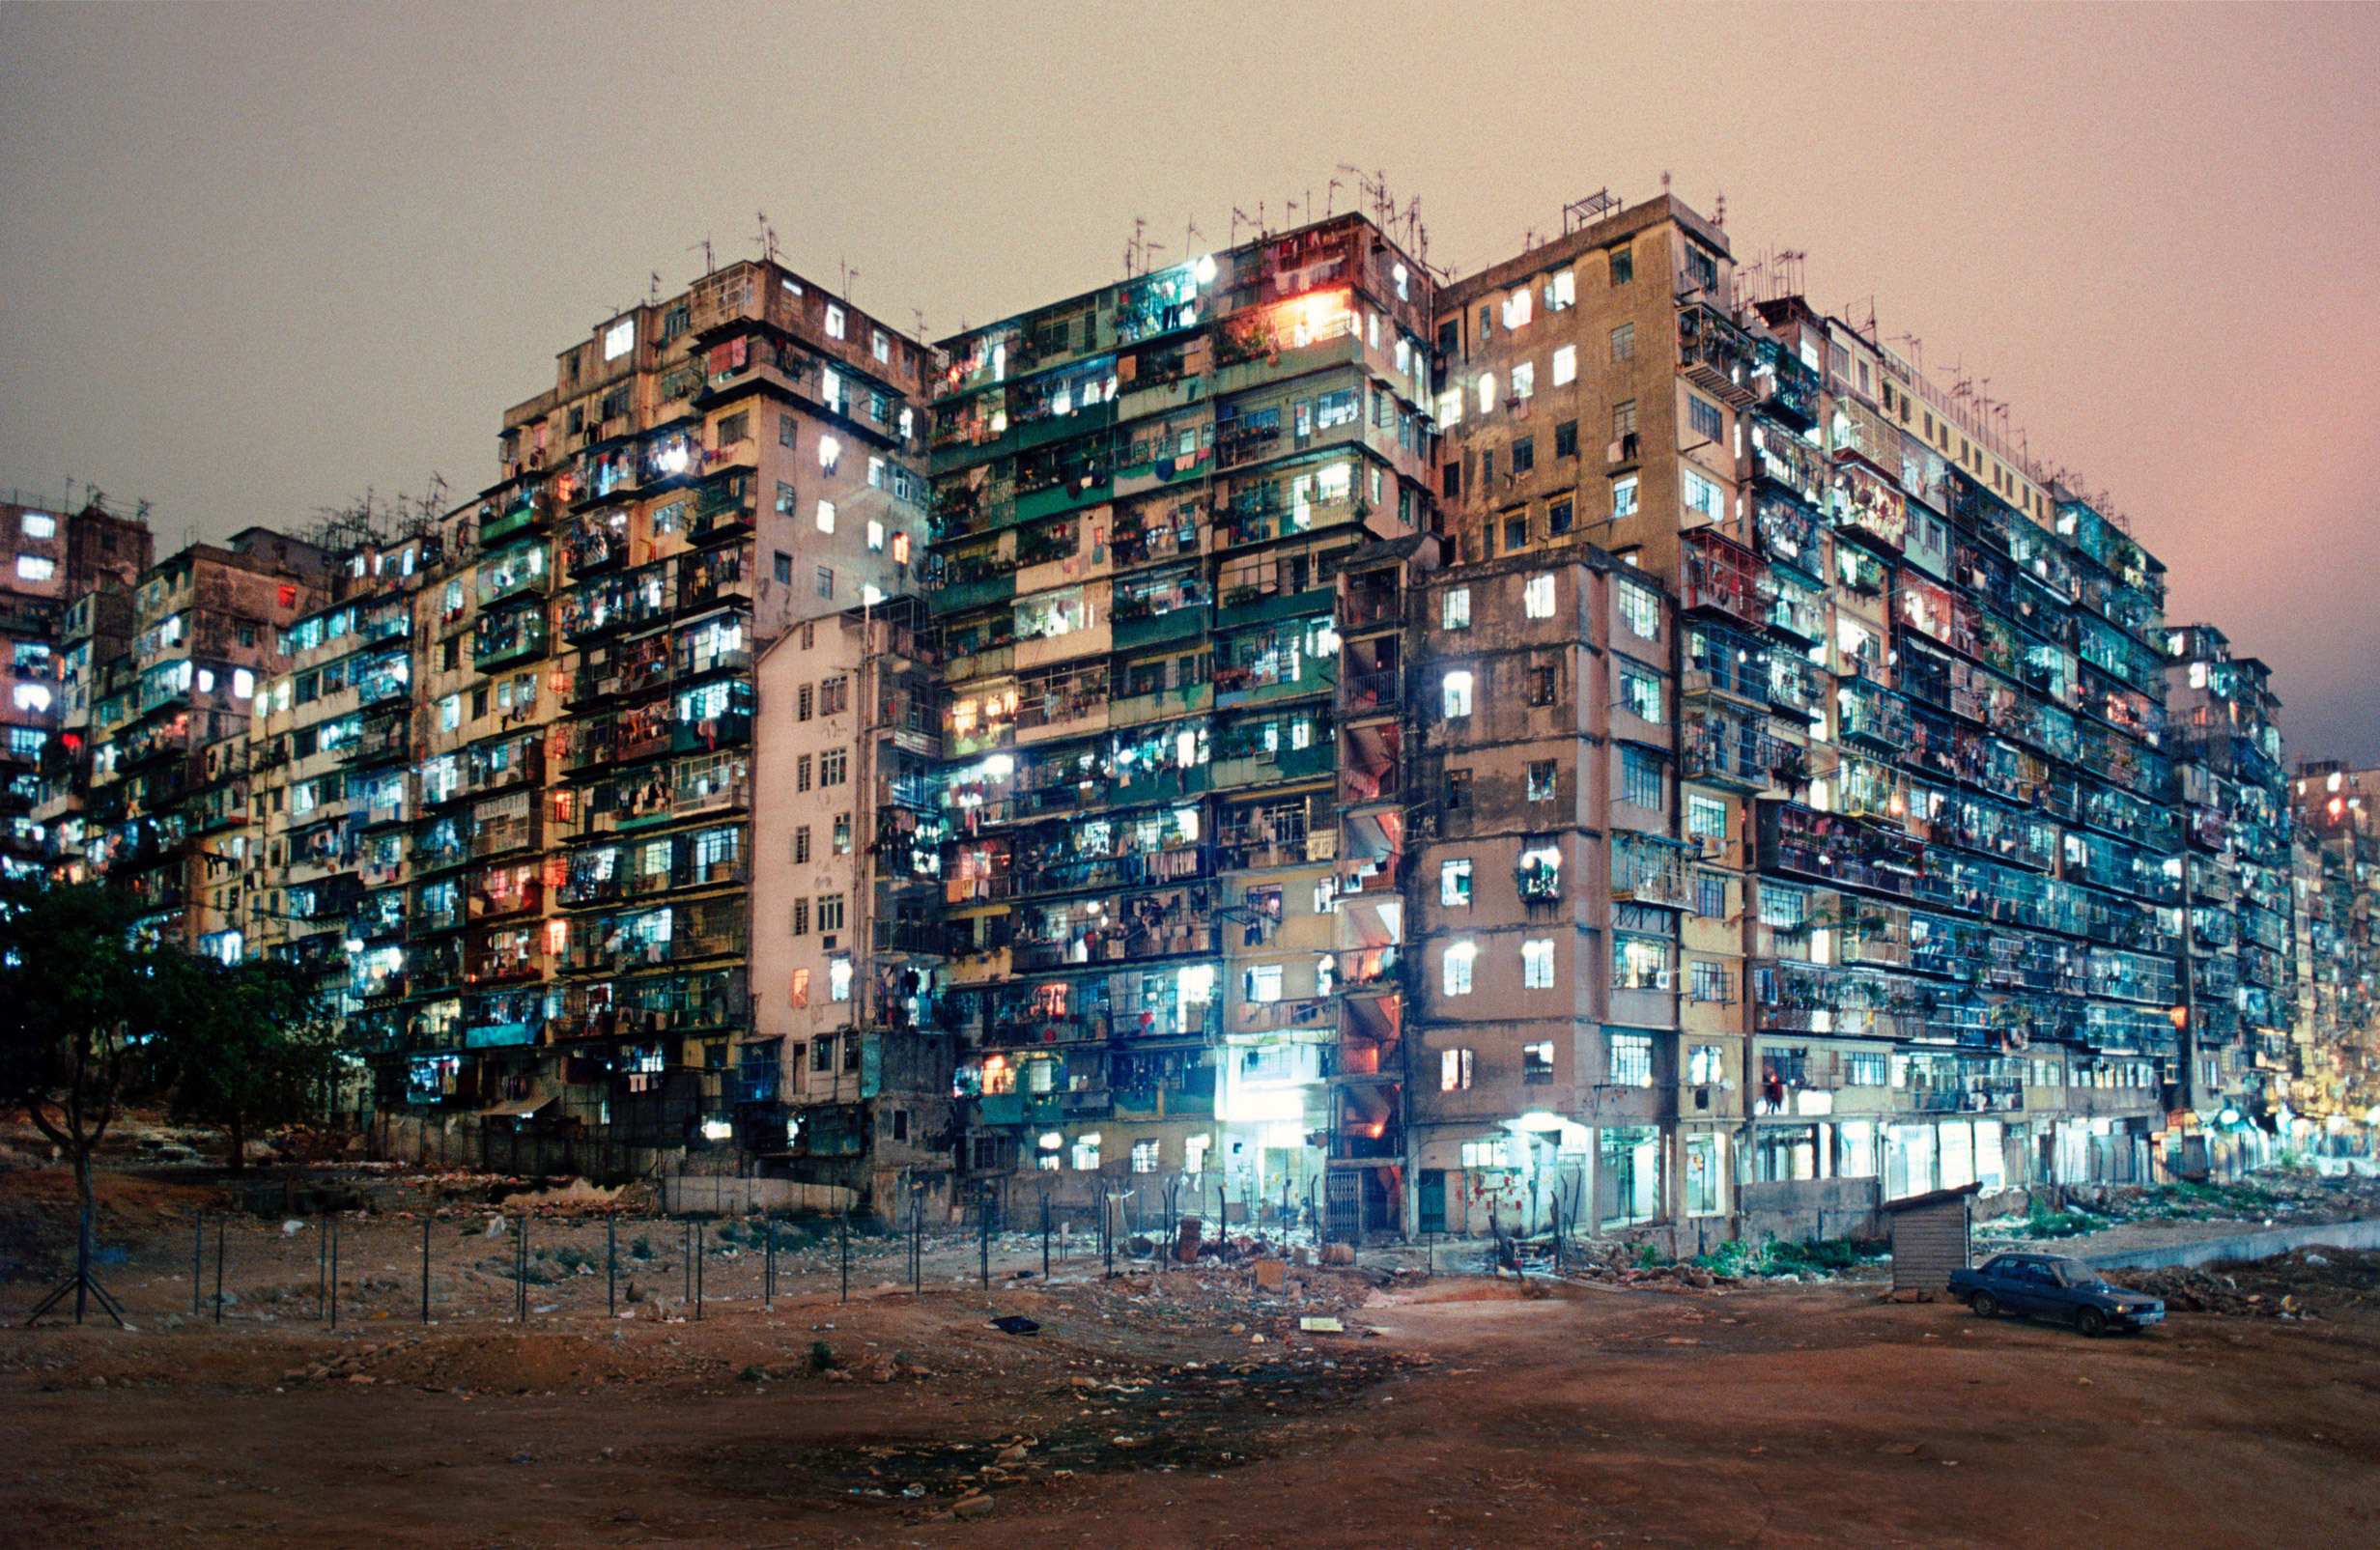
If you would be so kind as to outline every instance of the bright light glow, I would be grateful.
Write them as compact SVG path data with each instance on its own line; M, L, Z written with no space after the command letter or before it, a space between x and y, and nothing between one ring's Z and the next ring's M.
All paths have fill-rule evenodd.
M1527 616L1534 619L1552 618L1556 610L1556 582L1554 575L1548 573L1530 578L1524 586L1524 606Z
M255 688L254 677L248 669L236 669L233 678L233 692L235 697L243 699L252 697Z
M54 537L57 522L53 516L42 513L27 512L22 515L20 524L22 536L33 539L48 539Z
M818 447L818 459L822 471L832 473L836 470L841 449L839 439L830 435L819 437Z
M1213 256L1210 254L1200 257L1193 266L1193 273L1198 284L1204 285L1212 283L1218 274L1218 267Z
M706 1140L717 1141L730 1139L733 1134L733 1126L729 1121L717 1118L707 1118L702 1121L701 1132Z
M46 557L21 553L16 557L16 573L20 579L38 582L51 580L55 572L55 562Z
M1555 350L1552 356L1551 380L1554 386L1568 385L1576 379L1576 348L1572 345L1565 345Z
M873 606L883 602L885 595L881 589L872 584L864 584L862 591L864 606Z
M1465 717L1471 714L1474 678L1469 671L1454 671L1444 675L1442 713L1447 718Z
M815 519L817 529L823 533L834 533L836 524L836 508L833 502L822 500L817 503Z
M983 771L986 776L995 780L1006 779L1013 774L1014 762L1011 756L1005 754L993 754L984 761Z
M1188 966L1179 971L1177 981L1180 1001L1185 1004L1204 1004L1213 1000L1217 977L1217 970L1212 964Z
M1485 415L1492 411L1495 401L1495 375L1491 372L1482 374L1477 384L1478 411Z
M674 441L664 450L657 461L663 472L672 474L684 472L688 466L690 459L689 449L683 441Z
M618 320L606 329L603 340L604 357L608 362L627 353L634 348L636 333L634 317Z
M871 520L866 526L867 547L870 551L881 551L885 548L886 536L884 525L881 521Z

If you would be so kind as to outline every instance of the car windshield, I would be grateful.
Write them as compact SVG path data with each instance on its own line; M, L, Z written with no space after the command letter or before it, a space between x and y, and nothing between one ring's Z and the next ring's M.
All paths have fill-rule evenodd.
M2096 1271L2082 1262L2069 1259L2055 1262L2049 1268L2061 1285L2077 1287L2097 1284L2102 1279Z

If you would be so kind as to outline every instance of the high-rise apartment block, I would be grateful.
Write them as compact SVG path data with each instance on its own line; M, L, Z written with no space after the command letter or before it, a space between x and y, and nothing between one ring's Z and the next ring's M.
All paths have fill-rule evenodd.
M926 348L773 262L736 264L609 321L558 355L552 387L502 414L497 482L453 510L287 538L260 529L151 565L145 527L21 510L14 652L14 862L127 877L193 950L304 962L370 1055L376 1141L394 1153L525 1169L749 1170L893 1214L1080 1208L1119 1196L1358 1235L1540 1226L1716 1239L1860 1230L1881 1201L1947 1187L2128 1182L2234 1170L2286 1144L2365 1145L2373 1091L2367 776L2321 766L2286 786L2269 675L2207 626L2167 627L2164 570L2098 498L2024 456L1972 400L1735 255L1721 225L1668 198L1571 206L1561 233L1474 275L1445 281L1374 219L1342 215L1022 311Z

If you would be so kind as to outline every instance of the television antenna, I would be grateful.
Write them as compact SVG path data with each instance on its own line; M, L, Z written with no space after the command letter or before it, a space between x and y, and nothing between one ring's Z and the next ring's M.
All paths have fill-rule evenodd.
M711 239L707 236L696 243L689 244L689 252L699 248L704 258L704 272L706 276L715 271L715 259Z

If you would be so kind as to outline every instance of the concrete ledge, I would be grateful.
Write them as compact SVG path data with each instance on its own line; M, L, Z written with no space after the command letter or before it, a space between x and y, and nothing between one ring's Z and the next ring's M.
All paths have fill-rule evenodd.
M2168 1246L2089 1256L2083 1261L2099 1269L2123 1268L2158 1269L2196 1266L2223 1260L2256 1260L2281 1255L2302 1247L2326 1246L2346 1249L2380 1249L2380 1219L2365 1219L2347 1222L2275 1229L2198 1240Z

